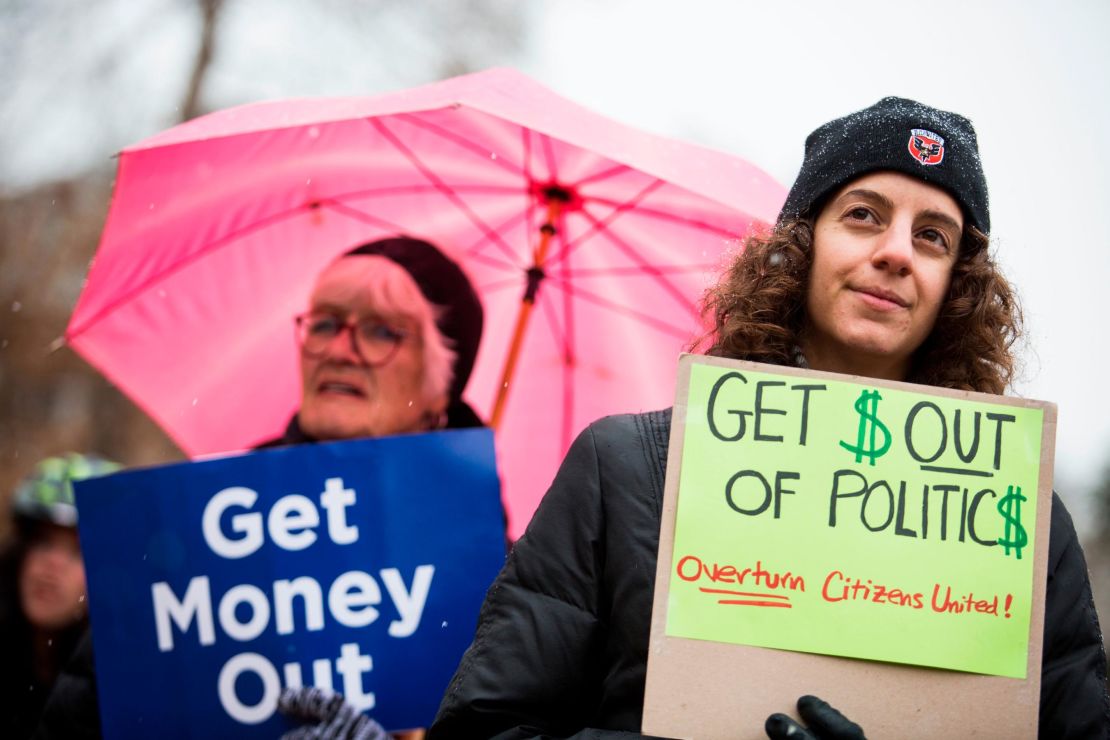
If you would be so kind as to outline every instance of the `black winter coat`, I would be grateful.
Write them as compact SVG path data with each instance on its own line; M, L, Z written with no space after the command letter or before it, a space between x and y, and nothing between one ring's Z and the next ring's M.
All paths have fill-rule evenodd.
M45 679L38 668L44 667L47 674L58 673L71 654L87 623L83 620L51 635L48 642L49 655L36 655L34 630L22 610L19 589L19 572L25 556L28 542L24 535L18 534L13 547L0 555L0 738L7 740L21 740L31 737L56 677ZM45 666L36 665L36 661L47 661Z
M428 739L551 736L585 738L618 737L640 729L671 411L609 417L593 424L578 437L526 532L487 595L474 639L450 684ZM1105 656L1084 560L1069 514L1054 494L1051 519L1040 712L1041 738L1105 738L1110 710L1105 689Z

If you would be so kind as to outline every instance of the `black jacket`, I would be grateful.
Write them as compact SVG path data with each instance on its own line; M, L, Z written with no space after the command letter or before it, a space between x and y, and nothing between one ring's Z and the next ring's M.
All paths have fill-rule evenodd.
M0 554L0 738L7 740L21 740L32 736L57 674L70 656L87 623L85 619L41 639L47 639L46 654L36 653L35 631L23 612L19 589L19 573L30 541L18 530L12 547Z
M50 694L34 737L38 740L93 740L101 737L101 732L94 671L91 632L86 628L69 662L59 676Z
M487 595L474 639L449 686L428 739L484 737L519 738L536 736L615 737L640 729L666 461L671 415L665 412L609 417L591 425L575 442L527 530ZM1105 690L1105 657L1084 560L1069 514L1055 495L1052 503L1041 693L1040 735L1046 738L1105 738L1110 710Z

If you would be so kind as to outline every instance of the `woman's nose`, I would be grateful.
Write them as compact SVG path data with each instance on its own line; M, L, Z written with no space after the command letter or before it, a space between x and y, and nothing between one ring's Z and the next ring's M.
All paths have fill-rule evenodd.
M911 224L894 221L879 237L874 251L872 255L872 263L876 268L889 271L899 275L908 275L912 271L913 259L913 240Z
M325 355L327 359L335 361L343 361L353 363L361 362L361 356L356 345L355 328L352 324L345 324L339 328L338 333L326 344Z

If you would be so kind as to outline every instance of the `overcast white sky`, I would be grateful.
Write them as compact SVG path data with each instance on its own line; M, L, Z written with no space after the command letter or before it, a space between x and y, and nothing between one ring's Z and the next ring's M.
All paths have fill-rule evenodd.
M1110 289L1110 146L1107 142L1110 119L1110 3L1103 0L1040 2L935 0L928 3L712 0L533 0L518 43L502 48L471 30L489 65L514 65L567 97L629 124L744 156L788 186L801 163L803 139L816 125L894 93L965 114L976 124L991 193L993 232L999 259L1024 300L1030 344L1019 394L1058 403L1057 483L1083 530L1086 508L1083 500L1110 459L1110 417L1101 379L1108 360L1102 299ZM77 170L172 122L172 106L141 106L140 101L178 99L196 36L196 13L185 0L103 1L87 6L53 0L50 5L69 14L67 23L34 29L20 47L53 46L48 62L15 58L9 67L8 104L0 110L0 187ZM367 30L352 35L342 15L332 18L292 1L233 0L228 6L208 94L217 103L299 95L368 94L433 80L436 47L451 19L436 10L460 7L428 2L427 31L400 22L396 3L367 4L383 10ZM87 85L90 69L116 81L110 90ZM111 30L90 34L94 15Z

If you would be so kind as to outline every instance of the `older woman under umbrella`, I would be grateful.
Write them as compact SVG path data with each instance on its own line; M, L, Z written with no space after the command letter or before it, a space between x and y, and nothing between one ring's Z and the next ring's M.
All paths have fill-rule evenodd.
M484 314L474 288L460 268L431 243L403 236L369 242L348 252L327 266L315 281L307 312L296 317L302 388L300 408L280 438L264 443L263 447L422 432L441 428L481 426L481 421L461 397L477 354ZM56 737L99 736L91 642L86 636L49 699L39 736ZM376 725L334 696L315 704L307 699L322 696L312 691L286 697L285 705L336 732L339 724L352 736L375 737Z

